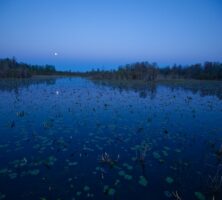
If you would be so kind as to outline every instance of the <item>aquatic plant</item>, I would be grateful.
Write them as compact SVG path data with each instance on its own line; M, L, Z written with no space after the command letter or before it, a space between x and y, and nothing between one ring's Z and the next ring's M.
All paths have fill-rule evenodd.
M204 195L200 192L196 192L194 193L197 199L201 200L205 200L206 199Z
M136 151L136 162L138 162L140 164L142 171L143 176L147 177L146 176L145 164L145 160L147 152L151 150L151 147L146 143L145 143L141 145L143 147L141 148L140 149Z
M170 177L168 177L164 180L169 184L172 184L174 181L174 179Z
M214 194L218 192L222 189L222 165L219 165L214 176L209 176L208 183L210 189Z
M112 196L115 195L116 191L115 189L110 187L107 185L105 185L103 190L104 194Z
M105 153L100 156L99 158L99 162L103 164L107 164L111 167L113 167L118 161L120 157L120 155L118 154L116 159L112 159L109 154L105 152Z
M172 191L172 196L173 196L175 200L182 200L182 199L179 195L177 191L173 192Z
M137 159L136 160L142 163L146 162L145 161L146 155L147 152L151 150L151 148L148 144L144 143L146 144L142 145L142 148L138 151L136 151L136 157Z
M146 187L148 183L147 179L143 176L140 176L139 183L141 185L145 187Z
M90 187L86 185L85 185L83 189L85 191L89 191L90 189Z

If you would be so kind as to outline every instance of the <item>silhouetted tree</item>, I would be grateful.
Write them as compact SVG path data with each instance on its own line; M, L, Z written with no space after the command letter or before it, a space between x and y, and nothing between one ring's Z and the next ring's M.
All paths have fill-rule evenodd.
M0 59L0 77L2 78L6 78L10 77L15 78L25 78L30 77L33 75L40 75L38 74L44 75L48 75L55 74L56 72L55 67L50 65L42 66L33 65L29 65L24 63L18 63L15 58L14 56L12 59L7 58L5 59Z

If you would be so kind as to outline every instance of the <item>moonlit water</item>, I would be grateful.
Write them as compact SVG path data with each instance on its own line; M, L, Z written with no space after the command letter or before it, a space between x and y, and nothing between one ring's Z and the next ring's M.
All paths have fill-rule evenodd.
M0 81L0 176L0 199L42 200L59 199L174 199L177 193L182 199L211 199L214 195L216 200L222 198L222 194L219 179L222 175L220 150L222 143L222 107L221 88L222 82L203 82L176 84L159 84L140 87L131 87L92 82L88 80L77 78L59 78L57 79L5 80Z

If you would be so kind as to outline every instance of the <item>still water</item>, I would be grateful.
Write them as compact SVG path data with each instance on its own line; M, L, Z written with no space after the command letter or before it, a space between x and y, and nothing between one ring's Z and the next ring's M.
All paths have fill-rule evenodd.
M96 199L128 200L141 199L160 200L168 199L181 200L201 200L208 199L222 200L222 82L204 82L162 83L139 87L99 83L79 78L58 78L56 79L7 80L0 80L0 200L62 200Z

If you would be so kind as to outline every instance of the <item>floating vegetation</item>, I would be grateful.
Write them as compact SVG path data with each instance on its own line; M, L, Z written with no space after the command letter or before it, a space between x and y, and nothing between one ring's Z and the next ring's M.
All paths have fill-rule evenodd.
M206 199L204 195L200 192L195 192L195 195L198 200L205 200Z
M126 169L131 170L134 168L130 165L126 163L123 163L123 165Z
M34 176L37 176L39 174L40 170L38 169L32 169L34 170L30 170L26 173Z
M107 164L111 167L115 167L113 166L116 165L120 157L119 154L115 160L111 158L109 154L105 152L105 153L100 156L99 161L99 162L103 164Z
M162 152L164 156L168 156L168 152L164 150Z
M126 180L132 180L133 177L131 175L125 174L124 177Z
M76 194L78 196L79 196L83 193L81 191L77 191Z
M103 192L108 195L112 196L115 195L116 191L115 189L110 187L106 185L105 184Z
M160 154L160 153L155 151L154 153L153 151L153 157L160 163L164 163L164 158L163 160ZM166 156L166 152L165 155L163 151L163 155ZM168 154L167 153L167 155L168 155Z
M181 153L181 149L175 149L175 152L180 153Z
M86 192L90 190L90 187L86 185L87 186L84 186L83 190Z
M50 119L43 122L43 127L46 129L52 128L53 126L53 121L55 120L52 119Z
M15 168L22 167L24 167L27 163L27 161L28 163L27 158L24 158L20 160L15 160L11 163L13 164Z
M78 165L78 162L72 162L68 161L68 165L70 166L74 166Z
M0 144L0 149L7 148L8 146L8 144Z
M4 175L8 173L8 169L6 168L2 168L4 169L0 169L0 176L1 174Z
M174 181L175 180L171 177L166 177L166 179L165 179L168 184L172 184Z
M131 180L134 178L132 176L126 173L124 172L126 171L121 170L118 172L119 176L125 177L123 178L127 180Z
M147 180L144 176L140 176L139 179L139 184L145 187L147 186L148 182Z
M14 179L17 178L17 173L13 172L15 173L12 173L8 174L10 179Z
M208 186L211 191L216 194L217 193L222 190L222 165L219 165L217 168L217 169L214 175L213 176L209 175L208 182Z
M121 176L125 176L125 172L122 170L117 173Z
M116 87L112 88L108 85L97 85L85 79L62 78L57 81L41 84L15 91L0 92L0 107L2 111L0 133L0 158L1 162L0 173L0 180L1 188L0 199L39 199L43 200L54 199L58 200L67 199L126 199L130 200L140 198L183 200L181 199L213 200L222 199L222 142L221 133L222 105L220 100L214 96L204 96L204 89L201 94L195 90L187 90L183 87L179 89L175 86L156 85L153 91L148 85L141 87ZM29 192L31 186L35 186L35 191ZM222 92L222 86L220 82L217 86ZM206 87L202 81L200 87ZM55 91L59 91L59 95L55 95ZM6 101L7 97L13 100ZM210 90L216 90L215 86Z
M172 191L172 195L175 199L176 200L182 200L182 199L178 193L177 191L173 192Z
M158 160L161 158L160 154L157 152L153 152L153 157Z
M54 164L57 160L54 156L52 156L48 157L46 160L45 159L43 163L46 168L50 169Z

